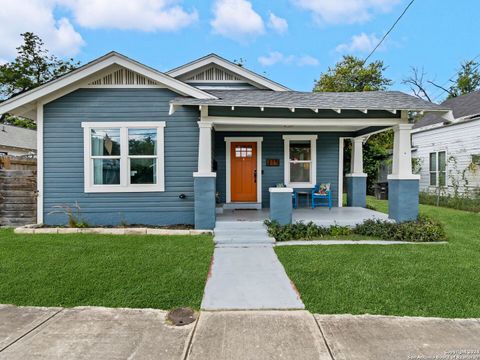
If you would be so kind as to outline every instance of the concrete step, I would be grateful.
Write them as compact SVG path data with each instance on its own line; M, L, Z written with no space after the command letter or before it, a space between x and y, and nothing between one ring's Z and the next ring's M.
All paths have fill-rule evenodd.
M238 229L259 228L264 228L263 222L261 221L217 221L216 224L216 228L223 229L223 228L232 229Z
M271 244L276 243L274 239L266 236L262 237L258 237L252 238L254 237L240 236L227 236L223 237L214 237L214 242L217 244L235 243L239 244L260 244L264 243L267 244Z
M259 228L261 229L231 229L215 228L214 231L214 235L216 236L233 235L246 235L254 237L257 236L264 236L268 234L268 233L265 229Z

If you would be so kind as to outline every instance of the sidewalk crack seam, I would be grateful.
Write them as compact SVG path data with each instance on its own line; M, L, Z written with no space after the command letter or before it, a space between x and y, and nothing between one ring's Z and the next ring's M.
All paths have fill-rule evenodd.
M312 313L312 316L320 332L326 347L332 360L335 360L335 358L331 349L327 341L324 333L319 322L318 322L316 318Z
M62 308L34 327L13 341L2 348L0 349L0 353L2 352L16 343L40 327L44 324L51 320L51 319L64 310L63 308Z
M188 342L183 360L187 360L188 357L192 348L193 340L194 335L196 331L198 323L199 323L201 315L201 313L200 311L198 317L196 321L193 329Z

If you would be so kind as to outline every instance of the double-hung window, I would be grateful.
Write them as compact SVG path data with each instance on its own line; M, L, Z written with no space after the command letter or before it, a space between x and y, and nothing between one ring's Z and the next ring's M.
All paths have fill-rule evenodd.
M308 188L313 187L316 183L316 145L317 135L284 135L284 178L286 186L297 188Z
M429 166L430 182L430 186L441 187L446 186L446 151L441 151L439 152L431 152L429 155Z
M165 122L134 122L130 123L118 122L86 122L81 124L84 129L84 150L85 192L141 192L164 191L164 132Z

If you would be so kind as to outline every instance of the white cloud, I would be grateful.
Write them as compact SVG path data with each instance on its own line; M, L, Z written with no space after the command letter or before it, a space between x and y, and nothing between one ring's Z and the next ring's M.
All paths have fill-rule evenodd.
M284 56L282 53L274 51L275 52L270 52L269 54L264 56L260 56L258 59L259 63L264 66L271 66L283 61L284 60Z
M352 37L350 43L341 44L336 47L336 51L340 53L353 53L357 52L364 53L372 51L379 42L381 40L374 35L376 34L371 34L369 35L365 33L361 33Z
M316 58L309 55L304 55L297 58L297 65L302 66L318 66L319 64L319 60Z
M270 12L269 15L269 19L268 26L275 31L280 34L285 33L288 29L288 23L286 19L276 16L274 13Z
M248 39L264 33L264 23L260 15L254 10L250 1L244 0L216 0L213 7L214 19L210 22L214 32L225 37L238 41L244 41Z
M396 5L402 1L400 0L315 0L290 0L296 5L304 10L311 11L314 18L317 22L334 24L347 23L347 24L364 22L370 20L375 13L383 13L388 12Z
M0 57L4 60L10 60L16 56L16 48L23 43L19 33L28 32L33 32L40 36L43 40L47 49L53 53L60 56L73 56L77 54L85 43L81 35L75 30L73 26L67 18L56 19L54 16L55 0L22 0L20 1L6 1L2 2L2 11L0 11L0 22L2 25L0 28Z
M76 22L83 27L95 29L104 28L127 30L154 31L171 31L180 29L189 25L198 19L198 14L195 10L188 12L178 5L178 1L172 0L66 0L60 0L68 7L72 10Z
M260 56L258 59L259 63L264 66L272 66L278 64L290 65L293 64L299 66L319 66L319 60L309 55L303 55L299 56L295 55L284 55L283 53L276 51L272 51L268 55Z

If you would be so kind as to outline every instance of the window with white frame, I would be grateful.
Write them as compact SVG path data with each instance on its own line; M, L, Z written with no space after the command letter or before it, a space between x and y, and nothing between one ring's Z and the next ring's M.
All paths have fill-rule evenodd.
M316 182L316 145L317 135L284 135L284 181L287 186L297 188L313 187Z
M430 182L430 186L441 187L446 186L446 151L441 151L439 152L431 152L429 155L429 166Z
M115 122L87 122L82 124L84 131L84 150L85 192L139 192L164 191L164 132L165 122L135 122L131 123Z

